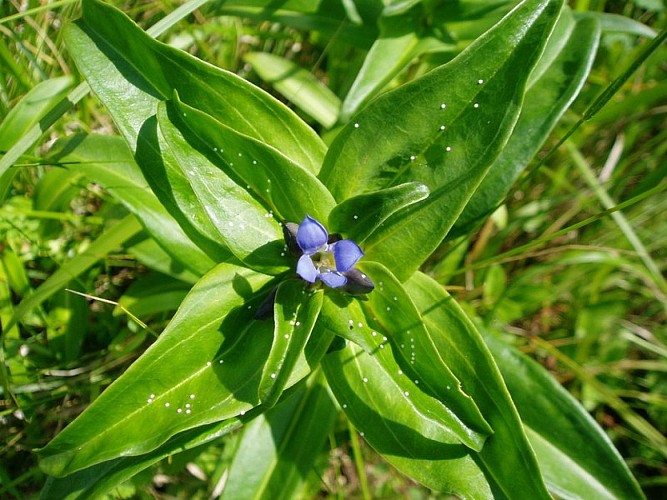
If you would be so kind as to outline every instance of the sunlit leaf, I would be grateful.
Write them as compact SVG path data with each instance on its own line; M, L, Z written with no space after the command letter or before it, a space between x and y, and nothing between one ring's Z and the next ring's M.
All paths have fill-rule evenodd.
M563 498L643 498L643 493L629 471L627 466L607 436L581 405L541 366L516 350L491 336L486 336L486 341L498 364L522 419L528 430L528 436L534 448L549 489L556 495Z
M429 199L398 212L367 240L365 250L369 258L383 263L402 280L407 279L442 241L507 141L519 115L527 79L542 50L558 16L562 2L558 0L526 0L451 62L406 85L381 96L357 114L335 139L328 151L320 176L339 202L354 195L411 181L423 182L430 190Z
M592 18L585 18L575 21L569 9L564 9L545 50L545 54L531 76L520 116L509 140L454 225L449 237L469 233L481 219L494 211L506 195L510 188L538 151L559 119L575 99L585 82L596 54L600 34L599 25Z
M511 498L549 498L537 461L524 432L521 421L495 363L480 334L458 305L444 290L440 285L422 273L416 273L406 284L406 289L417 306L437 348L454 373L464 382L463 389L472 397L495 433L488 438L478 456L477 463L489 481L495 483L504 496Z
M50 475L63 476L110 459L147 453L162 445L179 432L241 415L258 404L257 393L263 365L271 345L273 324L254 320L256 309L264 298L258 291L269 281L270 277L228 264L220 264L199 281L186 298L167 328L153 345L80 416L39 452L41 467Z
M66 41L79 68L98 97L102 100L134 151L138 132L144 122L155 114L158 101L171 98L175 89L186 104L206 112L221 122L244 134L274 146L293 161L311 172L318 172L326 148L316 134L291 111L271 96L236 75L205 63L184 52L154 40L129 19L125 14L108 4L95 0L84 0L83 5L83 17L66 28Z
M333 209L329 217L329 226L332 231L344 233L358 243L362 242L388 218L397 211L405 207L423 200L427 198L429 193L428 189L424 184L413 182L352 197L344 201Z
M274 316L274 335L273 344L266 362L259 389L259 398L263 405L272 407L278 399L284 388L298 359L306 345L318 316L322 304L323 292L311 294L305 287L306 283L301 280L286 280L278 286L275 297Z

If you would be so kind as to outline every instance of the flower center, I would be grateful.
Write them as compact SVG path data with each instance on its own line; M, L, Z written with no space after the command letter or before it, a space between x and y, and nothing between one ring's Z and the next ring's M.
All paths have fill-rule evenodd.
M329 251L322 249L311 256L313 262L318 269L323 268L335 270L336 268L335 259L333 253Z

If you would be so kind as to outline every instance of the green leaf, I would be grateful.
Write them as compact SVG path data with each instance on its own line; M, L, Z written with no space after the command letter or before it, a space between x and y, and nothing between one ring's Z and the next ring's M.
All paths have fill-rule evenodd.
M316 134L288 108L266 93L234 74L209 65L184 52L154 40L133 23L124 13L109 5L96 0L84 0L83 5L83 18L68 26L65 34L68 47L80 70L109 111L134 151L138 133L144 122L155 114L158 101L171 98L175 89L179 94L183 102L197 109L204 110L214 118L237 131L274 147L301 167L314 173L318 173L326 148Z
M622 33L645 37L651 39L657 36L657 32L648 26L629 17L621 15L603 12L587 11L585 12L576 12L577 17L596 19L600 24L603 33Z
M264 80L270 84L287 99L326 128L331 128L336 123L341 103L336 95L310 72L303 69L288 59L272 54L260 52L250 52L243 56L244 60L252 65L254 71Z
M181 103L176 95L174 103L176 111L174 122L195 148L204 154L231 178L238 179L238 183L248 189L257 200L261 200L263 205L271 209L279 220L300 221L308 213L319 220L325 220L335 203L330 193L314 175L303 169L276 150L256 140L238 133L204 113Z
M81 415L39 452L41 468L50 475L63 476L110 459L147 453L162 445L179 432L241 415L258 404L257 394L263 365L271 347L272 327L270 322L255 321L253 316L267 291L260 291L272 278L231 264L220 264L199 281L185 299L175 316L157 341Z
M379 20L380 34L371 47L357 76L343 102L341 112L341 121L347 122L354 113L359 110L368 99L372 97L386 85L403 69L411 62L418 52L423 19L418 15L422 10L418 8L400 15L388 17L384 14Z
M111 195L118 200L139 219L148 232L172 258L198 275L202 275L214 266L214 262L187 236L174 218L169 214L150 189L141 171L134 160L128 147L120 137L112 136L90 135L86 136L75 136L57 142L49 153L49 161L65 164L68 169L84 175L90 180L104 186ZM222 251L219 255L220 260L228 260L232 258L231 253Z
M373 262L363 262L357 266L372 279L376 287L360 304L365 313L368 322L366 327L350 328L349 335L369 352L378 349L382 339L371 339L371 343L363 342L358 335L364 335L369 339L367 330L376 329L391 342L392 353L405 374L421 386L421 391L442 402L449 410L450 416L443 423L453 430L463 443L475 450L479 451L492 430L480 412L475 402L462 387L461 381L453 372L433 335L439 333L427 329L410 296L397 279L383 265Z
M419 310L439 352L455 374L463 383L464 390L472 397L494 432L486 441L476 460L489 480L495 483L504 496L511 498L550 498L546 490L537 461L524 432L520 419L494 361L478 331L456 303L439 284L421 273L415 273L406 284L406 289Z
M273 218L273 214L260 204L254 197L209 160L205 154L192 146L191 137L178 126L181 114L170 101L159 104L157 122L160 130L154 130L147 125L142 134L141 144L146 143L145 154L138 154L138 162L161 191L157 194L162 200L171 198L178 210L194 224L200 225L202 231L212 233L211 238L224 243L241 262L254 269L271 274L276 274L286 270L288 263L283 247L283 235L279 223Z
M150 273L133 282L118 300L118 305L129 311L135 316L142 319L154 314L167 311L176 311L191 287L186 283L169 277L159 273ZM114 315L125 314L119 306L114 311Z
M429 194L429 189L423 184L414 182L355 196L344 201L335 207L331 212L328 220L330 229L334 232L344 233L350 238L358 243L362 242L389 217L400 209L426 199Z
M460 399L470 399L458 390L459 382L446 375L443 382L451 393L444 401L432 396L428 388L424 388L424 381L414 374L414 369L407 370L400 353L401 346L396 347L390 339L393 332L373 323L373 318L362 309L358 301L352 301L345 307L328 298L324 302L323 308L316 332L325 331L335 332L359 346L368 357L362 356L358 349L350 348L347 353L332 357L337 360L330 363L347 363L350 357L354 357L357 368L349 367L348 375L338 375L335 369L327 369L327 377L332 387L339 383L351 385L358 394L382 392L382 404L378 403L375 411L391 420L399 417L393 413L401 413L401 418L410 423L410 428L415 429L434 441L447 444L463 444L470 448L481 448L485 435L468 428L452 410L450 402ZM410 447L407 439L404 445L406 456L421 456L419 446ZM362 431L369 430L370 422L366 423L354 423ZM344 410L352 400L338 398ZM347 381L335 381L339 376L343 376Z
M197 447L219 438L241 427L241 420L233 418L220 423L208 424L178 434L161 446L150 452L139 456L115 458L79 471L62 478L49 477L38 498L45 500L56 499L63 500L87 499L101 497L123 482L161 460L179 452Z
M323 296L322 292L308 293L304 280L286 280L278 286L275 297L274 318L274 333L273 344L265 365L259 389L259 398L263 405L270 407L274 405L282 393L296 363L307 343L318 316L322 304Z
M490 487L484 475L474 461L470 448L462 445L457 437L444 429L433 416L440 402L421 392L420 387L404 375L397 377L393 374L402 374L402 369L393 361L393 371L388 371L392 358L382 361L378 359L379 349L371 354L351 342L345 349L330 353L323 360L322 365L330 386L344 412L366 441L389 462L412 478L435 490L451 493L464 498L492 498Z
M315 459L321 452L326 438L333 429L338 412L326 387L321 369L305 384L301 386L277 405L256 418L245 427L232 462L221 499L256 498L287 499L311 497L300 489L312 469Z
M642 491L623 460L605 433L580 404L540 365L510 346L491 336L485 336L486 343L493 354L528 432L528 436L534 448L548 486L554 495L563 498L644 498Z
M132 237L141 231L141 226L135 218L130 215L115 223L107 229L80 254L67 261L57 270L32 293L26 296L14 310L14 315L8 323L2 327L8 330L28 312L39 305L44 301L63 288L72 280L87 270L97 262L105 257L111 252L115 250Z
M138 237L128 242L127 251L132 255L140 262L149 268L191 285L195 284L202 276L206 271L200 273L191 271L180 262L171 257L154 239L144 234L144 238Z
M442 241L507 141L518 117L528 76L539 57L560 11L561 0L526 0L451 62L410 83L380 97L359 113L338 135L329 149L320 176L339 202L357 194L414 181L425 183L431 193L427 200L399 211L366 241L365 250L368 258L383 263L402 280L407 279Z
M584 18L574 21L570 9L564 9L545 50L551 57L543 57L531 78L519 119L506 146L491 166L488 173L456 222L448 237L453 238L459 235L469 233L481 219L493 212L502 201L511 187L538 151L558 121L578 95L586 80L596 55L600 32L599 24L592 18Z

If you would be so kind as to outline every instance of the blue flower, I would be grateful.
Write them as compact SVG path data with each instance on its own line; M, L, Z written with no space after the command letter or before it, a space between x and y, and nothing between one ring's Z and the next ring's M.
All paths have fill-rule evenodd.
M372 283L365 275L354 269L355 265L364 254L360 247L352 240L344 239L331 242L332 239L323 225L313 218L307 215L298 227L294 224L287 224L286 239L290 240L294 235L300 256L296 268L297 274L307 282L314 283L319 280L331 288L342 288L351 293L368 293L374 288ZM292 239L290 246L294 247Z

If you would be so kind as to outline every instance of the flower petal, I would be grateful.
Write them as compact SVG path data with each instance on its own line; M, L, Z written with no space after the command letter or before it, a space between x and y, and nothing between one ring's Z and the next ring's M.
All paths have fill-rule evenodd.
M315 282L317 278L319 273L314 264L310 256L304 253L299 259L297 265L296 271L299 276L306 281L313 283Z
M353 268L356 263L364 254L360 247L353 240L341 240L329 246L332 248L336 265L336 270L340 272L346 272Z
M296 239L299 246L304 253L309 254L315 253L318 249L327 243L328 238L328 234L325 228L315 219L307 215L299 226L296 236Z
M338 272L330 270L326 270L319 274L319 278L328 286L332 288L337 288L342 286L347 283L347 278Z

